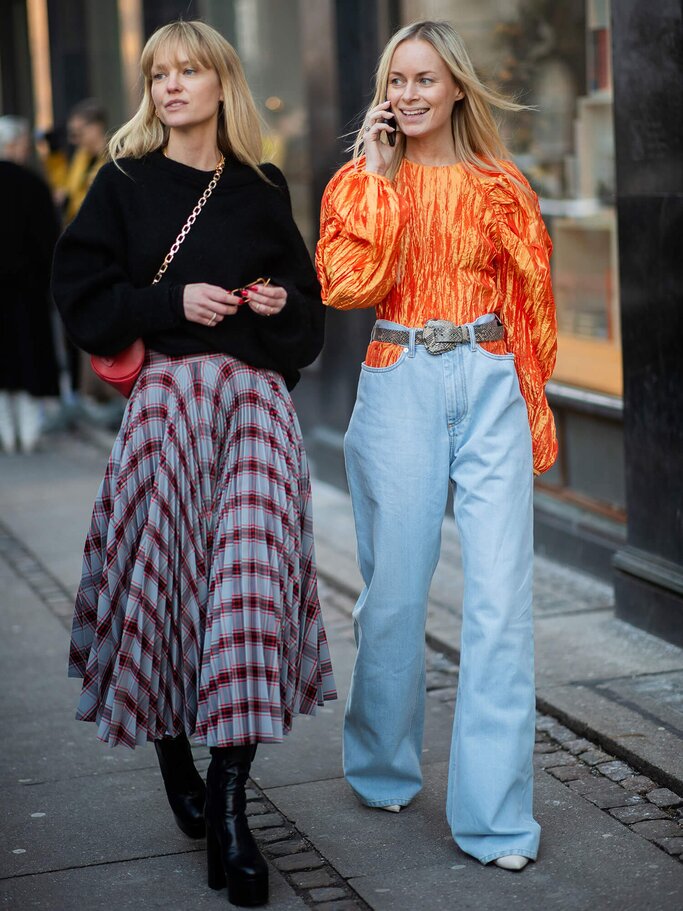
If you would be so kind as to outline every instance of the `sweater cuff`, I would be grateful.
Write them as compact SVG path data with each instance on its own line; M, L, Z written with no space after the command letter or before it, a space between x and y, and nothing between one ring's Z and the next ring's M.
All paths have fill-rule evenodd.
M179 324L185 321L184 305L183 301L185 285L181 284L179 285L172 285L170 289L170 300L171 312L174 313Z
M150 334L154 334L176 328L183 322L182 293L184 285L168 286L154 285L139 291L134 303L133 319L137 334L143 337Z

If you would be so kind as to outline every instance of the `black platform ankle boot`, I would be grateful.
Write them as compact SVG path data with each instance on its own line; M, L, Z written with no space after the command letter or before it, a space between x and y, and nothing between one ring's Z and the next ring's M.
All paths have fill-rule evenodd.
M191 838L203 838L205 834L204 809L206 788L203 780L195 768L188 738L184 734L174 738L166 738L154 742L155 747L169 803L174 814L178 826L184 834Z
M216 891L227 884L229 901L235 905L247 907L261 906L268 901L268 870L267 865L256 844L247 824L245 786L256 749L255 745L239 747L211 748L212 757L207 776L206 822L207 840L208 886Z

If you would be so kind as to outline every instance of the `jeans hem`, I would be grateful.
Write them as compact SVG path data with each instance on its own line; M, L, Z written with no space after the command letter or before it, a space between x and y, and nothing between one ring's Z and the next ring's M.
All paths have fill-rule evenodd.
M362 804L370 808L380 808L393 805L398 805L405 808L411 802L403 798L397 798L395 799L386 799L375 801L360 800Z

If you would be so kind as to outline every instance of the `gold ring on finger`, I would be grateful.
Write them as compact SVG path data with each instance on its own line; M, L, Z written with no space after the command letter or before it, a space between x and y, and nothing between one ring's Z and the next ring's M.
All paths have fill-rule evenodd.
M217 315L214 311L208 323L208 326L213 326L215 322Z

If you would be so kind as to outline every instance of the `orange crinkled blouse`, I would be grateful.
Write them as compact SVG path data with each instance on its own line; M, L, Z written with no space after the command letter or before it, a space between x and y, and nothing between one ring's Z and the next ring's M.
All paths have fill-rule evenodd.
M315 257L324 303L339 310L375 307L377 318L419 328L430 319L446 319L461 325L487 313L497 312L505 328L505 340L486 344L493 353L513 352L521 391L527 405L533 444L535 473L542 473L551 467L558 453L554 422L544 391L555 365L557 330L549 261L552 245L540 213L538 201L523 175L511 162L505 162L499 173L473 172L461 165L425 166L404 159L394 181L365 171L363 159L345 164L330 181L322 198L321 233ZM400 346L371 341L365 363L375 367L390 365L400 355Z

